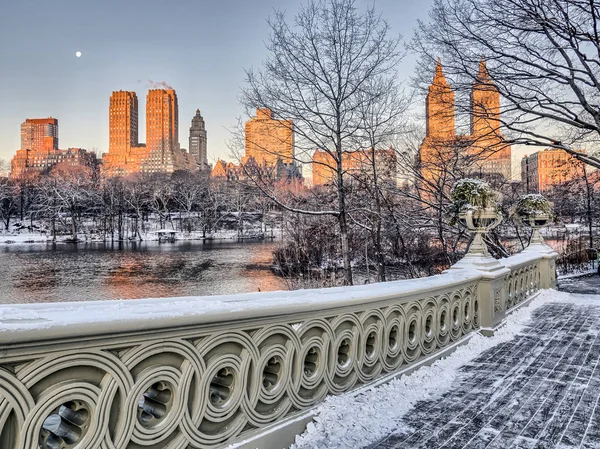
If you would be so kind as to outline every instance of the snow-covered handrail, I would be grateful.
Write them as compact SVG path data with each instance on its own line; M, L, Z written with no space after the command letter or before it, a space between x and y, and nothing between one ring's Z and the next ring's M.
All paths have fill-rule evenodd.
M373 381L441 350L479 327L492 328L513 303L507 299L511 283L535 282L535 289L521 289L520 302L538 288L553 287L554 254L548 251L533 251L502 260L494 268L471 260L441 275L421 279L352 287L197 298L150 299L110 302L11 305L0 306L0 445L1 449L41 449L157 447L168 442L169 447L220 448L316 405L328 394L338 394ZM494 307L496 297L500 297L501 308Z

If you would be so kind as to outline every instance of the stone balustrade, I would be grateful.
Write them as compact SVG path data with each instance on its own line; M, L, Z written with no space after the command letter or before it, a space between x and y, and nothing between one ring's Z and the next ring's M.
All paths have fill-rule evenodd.
M326 395L339 394L374 381L440 351L482 327L491 329L498 324L508 309L529 298L538 289L551 287L555 284L554 259L557 255L544 245L498 262L469 260L442 274L428 278L343 288L249 294L224 297L151 299L127 301L0 306L0 449L46 449L203 448L224 447L268 426L291 418L321 402Z

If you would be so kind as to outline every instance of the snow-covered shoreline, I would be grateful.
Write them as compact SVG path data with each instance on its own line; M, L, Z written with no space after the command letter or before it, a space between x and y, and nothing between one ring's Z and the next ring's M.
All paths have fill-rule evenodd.
M46 235L37 233L0 233L0 245L41 244L39 243L50 244L55 244L72 243L71 236L60 236L54 241ZM185 234L180 232L176 232L176 240L185 241L226 241L237 240L240 238L236 231L226 232L221 231L205 237L200 233ZM109 237L106 239L81 235L78 238L78 243L109 243L118 242L118 240L111 241ZM150 232L143 236L142 242L146 241L150 241L154 242L159 241L157 234ZM260 236L249 235L240 237L244 240L261 240ZM124 242L141 242L138 240L124 240ZM265 239L272 239L269 235Z

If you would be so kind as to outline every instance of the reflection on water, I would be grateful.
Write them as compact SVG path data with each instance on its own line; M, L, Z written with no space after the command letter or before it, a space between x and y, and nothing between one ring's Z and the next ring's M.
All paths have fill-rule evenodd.
M169 243L143 242L123 244L72 244L50 245L39 244L21 245L9 245L0 247L0 303L15 303L138 298L228 294L286 289L286 283L269 270L274 243L217 243L181 242Z

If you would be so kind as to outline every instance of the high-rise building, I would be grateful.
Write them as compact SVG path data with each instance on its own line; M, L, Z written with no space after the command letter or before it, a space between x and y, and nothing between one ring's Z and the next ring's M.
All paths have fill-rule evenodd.
M577 178L583 176L583 163L568 153L562 150L549 148L524 157L521 161L521 179L525 187L526 193L541 193L551 188Z
M245 127L245 156L254 158L260 164L275 165L279 159L285 164L292 164L294 161L294 142L293 125L291 120L278 120L272 118L272 112L269 108L256 109L256 115L246 122Z
M109 153L129 153L130 149L138 145L138 100L135 92L127 91L118 91L112 93L110 98L109 115Z
M137 173L171 173L177 170L188 170L192 171L197 169L197 163L188 153L180 149L178 135L178 104L176 92L172 89L153 89L148 92L146 106L146 144L138 144L138 102L135 92L118 91L113 93L110 100L109 119L109 151L102 156L102 172L104 176L124 176Z
M166 172L170 173L178 169L181 162L179 156L180 149L178 135L178 101L176 93L173 89L153 89L148 91L146 102L146 144L148 156L142 163L142 172Z
M145 146L139 144L138 121L138 99L136 93L131 91L114 91L110 97L109 110L109 152L104 154L102 159L103 171L104 176L121 176L137 172L140 164L146 155Z
M190 155L194 156L201 170L205 170L209 168L207 156L207 135L204 118L202 116L198 108L194 117L192 118L191 125L189 132L189 151Z
M38 119L26 119L21 125L21 150L27 150L35 152L58 150L58 120L53 117Z
M232 180L241 180L254 176L279 182L284 181L295 185L303 182L301 171L294 162L294 136L292 120L283 120L273 119L271 110L267 108L256 109L256 115L245 123L245 154L237 165L219 160L211 172L211 177Z
M455 108L454 93L444 75L442 63L438 59L432 84L430 86L426 101L426 136L419 149L419 160L421 175L425 180L434 181L445 178L442 172L447 169L449 164L458 166L464 171L478 176L500 175L507 180L511 180L511 146L507 145L501 133L500 106L500 97L498 89L492 81L484 61L480 61L479 70L471 91L471 107L470 114L471 124L470 135L458 135L455 131Z
M500 101L500 95L496 85L491 80L485 61L480 62L477 78L473 84L471 95L471 133L469 137L471 142L468 152L469 156L475 161L473 171L488 174L499 174L507 180L511 180L511 146L507 145L501 132Z
M430 85L426 99L426 137L432 139L438 139L447 140L455 137L455 120L454 113L455 95L445 77L442 68L441 61L438 59L432 84Z

